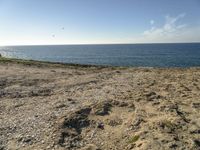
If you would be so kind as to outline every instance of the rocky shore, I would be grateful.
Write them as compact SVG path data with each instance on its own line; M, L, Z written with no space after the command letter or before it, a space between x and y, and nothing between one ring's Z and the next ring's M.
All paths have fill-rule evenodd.
M200 149L200 68L147 68L103 67L85 65L70 65L10 59L1 58L0 59L0 150L13 150L17 149L22 150L38 149L51 150L145 150L190 150L196 150Z

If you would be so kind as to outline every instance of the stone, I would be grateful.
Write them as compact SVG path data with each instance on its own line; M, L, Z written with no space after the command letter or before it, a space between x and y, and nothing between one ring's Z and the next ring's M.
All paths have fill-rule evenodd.
M101 149L97 149L99 148L95 145L93 144L89 144L87 145L80 150L99 150Z

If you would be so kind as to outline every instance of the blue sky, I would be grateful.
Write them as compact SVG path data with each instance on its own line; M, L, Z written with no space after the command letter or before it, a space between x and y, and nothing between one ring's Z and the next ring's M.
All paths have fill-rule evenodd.
M0 45L26 45L49 44L89 44L112 43L148 43L183 42L200 42L200 0L0 0Z

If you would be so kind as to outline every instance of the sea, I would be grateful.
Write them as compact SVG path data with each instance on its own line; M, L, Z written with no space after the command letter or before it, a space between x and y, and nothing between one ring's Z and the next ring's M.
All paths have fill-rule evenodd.
M200 67L200 43L174 43L172 44L116 44L84 45L49 45L27 46L4 46L0 47L0 54L5 57L14 58L33 60L47 61L54 62L70 63L79 64L101 65L112 66L122 66L145 67Z

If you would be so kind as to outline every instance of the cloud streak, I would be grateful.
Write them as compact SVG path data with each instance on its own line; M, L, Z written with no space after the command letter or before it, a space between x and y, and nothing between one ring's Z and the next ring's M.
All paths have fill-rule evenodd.
M186 15L187 14L183 13L175 17L168 16L170 15L165 16L165 22L162 26L158 27L156 27L154 21L152 20L150 21L151 27L151 28L143 32L140 37L136 37L132 40L137 43L144 43L142 42L149 43L156 43L175 42L199 42L200 40L200 27L190 27L186 24L178 24L179 20L183 19Z
M176 17L172 17L168 16L165 17L165 24L160 28L153 27L149 30L144 31L143 35L144 34L146 36L152 36L153 34L153 36L157 35L155 36L161 35L165 35L169 33L176 32L176 31L181 29L185 27L186 25L184 24L176 25L176 23L179 19L184 18L185 14L181 14Z

